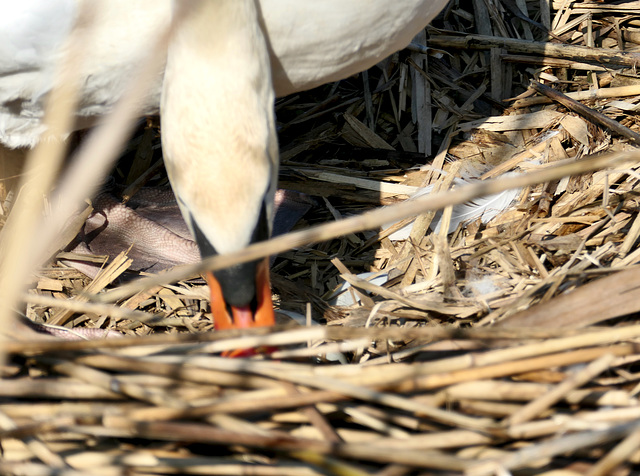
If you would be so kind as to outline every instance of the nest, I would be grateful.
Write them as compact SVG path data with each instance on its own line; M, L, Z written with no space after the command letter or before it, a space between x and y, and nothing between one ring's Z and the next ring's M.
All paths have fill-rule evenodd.
M537 2L453 2L411 47L362 75L277 101L282 163L281 187L315 196L316 204L292 233L250 248L245 257L278 254L271 274L278 308L304 315L306 322L244 332L212 332L205 287L193 266L128 284L114 285L130 265L125 254L112 258L93 281L58 262L69 257L62 252L33 278L34 288L24 297L26 317L39 324L116 332L121 338L76 341L43 339L3 342L6 356L0 384L1 474L77 475L246 474L258 475L559 474L635 474L640 460L640 410L636 361L640 358L637 288L640 282L638 134L640 3L552 2L541 11ZM121 175L139 177L152 161L155 127L147 127L130 145L129 161L121 163ZM219 358L221 351L248 347L273 349L250 359ZM213 259L206 266L223 266L238 256ZM430 194L406 200L422 189ZM145 181L164 179L143 174Z

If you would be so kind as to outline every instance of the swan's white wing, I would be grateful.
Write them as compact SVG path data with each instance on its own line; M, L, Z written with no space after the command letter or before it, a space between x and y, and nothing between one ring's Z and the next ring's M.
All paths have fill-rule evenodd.
M44 97L51 89L56 68L66 53L66 42L83 0L0 0L0 112L0 141L11 147L33 146L43 131ZM95 3L95 17L91 24L91 32L82 58L76 58L81 90L77 124L82 127L91 125L96 118L108 113L122 94L132 73L156 37L170 19L170 0L89 0ZM157 113L162 75L159 71L156 83L150 86L149 97L145 99L145 113Z
M68 34L75 17L76 7L76 0L0 0L0 50L0 74L4 77L9 75L38 70L49 65L56 59L52 57Z
M369 68L393 53L407 46L413 37L440 12L449 0L329 0L318 1L300 0L260 0L261 7L269 40L276 59L272 53L272 70L276 95L281 96L344 78Z
M87 47L88 54L81 64L81 96L78 127L89 126L99 117L109 112L120 97L132 73L154 40L171 19L171 1L165 0L0 0L0 142L13 147L34 145L42 132L43 97L51 89L55 65L64 53L64 42L72 26L80 5L90 1L97 9L98 15L93 24L92 38ZM448 0L258 0L270 44L274 87L278 96L310 88L354 74L371 66L409 43L413 36L439 12ZM143 100L143 113L150 114L158 111L163 72L159 70L157 80L149 86L149 96Z
M0 79L0 139L11 146L30 145L37 140L37 136L43 130L39 127L42 97L48 90L52 81L54 66L58 58L58 50L68 34L75 17L76 4L74 0L0 0Z

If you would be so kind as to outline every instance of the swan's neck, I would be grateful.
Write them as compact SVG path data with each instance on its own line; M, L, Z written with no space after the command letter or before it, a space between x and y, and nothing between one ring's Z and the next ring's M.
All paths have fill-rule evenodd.
M161 107L163 148L168 172L187 222L194 221L218 253L233 251L249 244L263 205L267 205L269 219L277 174L277 144L273 113L274 98L266 42L259 24L255 0L180 0L175 2L176 12L183 15L169 49Z

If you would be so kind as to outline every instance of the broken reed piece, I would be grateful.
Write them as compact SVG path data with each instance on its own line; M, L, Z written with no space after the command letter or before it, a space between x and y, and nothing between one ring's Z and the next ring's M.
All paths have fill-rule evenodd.
M538 82L532 81L530 86L541 94L545 95L552 100L564 106L570 110L584 117L591 122L601 126L622 136L627 138L635 144L640 146L640 135L629 128L606 116L586 106L579 102L572 99L566 95Z
M606 48L598 48L585 46L560 44L548 42L541 42L484 35L466 35L462 36L440 35L433 35L429 38L427 46L431 48L442 49L453 48L467 50L489 50L493 48L500 48L511 54L523 54L541 56L547 58L556 58L582 62L594 63L599 66L606 65L610 67L636 67L640 62L640 54L633 52L613 50Z
M629 86L611 87L578 91L566 93L566 96L573 100L578 101L592 100L614 98L618 98L626 96L635 96L640 94L640 85L627 85ZM544 96L534 96L532 97L523 97L514 101L510 106L514 108L522 108L536 105L545 104L552 102L551 98ZM569 67L574 68L575 64Z

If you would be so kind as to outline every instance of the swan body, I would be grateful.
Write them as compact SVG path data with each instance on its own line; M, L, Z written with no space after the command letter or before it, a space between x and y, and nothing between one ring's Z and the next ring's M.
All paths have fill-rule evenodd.
M98 4L87 51L91 53L77 60L81 75L81 97L77 120L77 128L87 127L109 112L120 97L136 66L146 54L154 39L170 22L172 14L172 0L0 0L0 89L0 142L12 148L34 145L45 130L42 123L44 98L51 88L55 67L65 55L65 42L83 2ZM320 2L296 0L259 0L256 5L258 20L263 26L270 58L274 87L277 97L307 89L354 74L367 68L401 48L442 9L448 0L324 0ZM159 108L163 71L161 69L143 100L142 114L156 114ZM210 34L217 35L212 28Z

